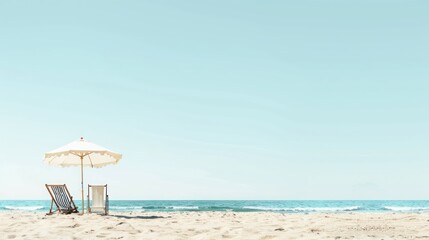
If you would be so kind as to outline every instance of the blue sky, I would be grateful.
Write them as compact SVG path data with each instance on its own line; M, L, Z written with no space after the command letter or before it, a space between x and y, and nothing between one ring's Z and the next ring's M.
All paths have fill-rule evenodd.
M67 183L75 196L80 196L79 168L55 168L42 164L43 154L83 136L88 140L122 153L125 157L120 164L99 169L85 169L85 183L108 183L111 199L428 199L429 139L429 31L429 2L392 0L304 1L94 1L89 2L27 1L0 1L0 114L0 199L49 199L44 183Z

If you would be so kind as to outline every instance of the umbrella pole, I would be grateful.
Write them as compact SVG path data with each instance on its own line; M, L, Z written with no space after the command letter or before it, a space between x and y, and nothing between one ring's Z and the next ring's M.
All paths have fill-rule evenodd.
M79 157L81 158L81 186L82 202L82 214L84 214L84 196L83 181L83 156Z

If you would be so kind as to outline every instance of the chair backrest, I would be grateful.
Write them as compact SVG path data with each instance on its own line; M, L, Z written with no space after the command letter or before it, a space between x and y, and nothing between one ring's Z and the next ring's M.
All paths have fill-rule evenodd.
M72 199L65 184L63 185L50 185L46 184L46 188L47 188L53 200L60 211L69 211L76 208Z
M91 185L92 193L92 204L91 204L93 208L101 207L105 207L106 201L106 195L105 190L106 186L104 185Z

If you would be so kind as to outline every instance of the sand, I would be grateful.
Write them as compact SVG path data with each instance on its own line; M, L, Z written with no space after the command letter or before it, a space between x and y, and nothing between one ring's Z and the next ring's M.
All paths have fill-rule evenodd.
M167 213L151 212L143 213L113 213L109 216L104 216L93 214L79 215L75 214L69 215L56 214L46 217L44 213L8 211L10 212L0 212L0 239L7 239L259 239L263 240L274 239L429 239L429 213L420 214L416 213L338 213L288 214L264 212L239 213L229 212L173 212Z

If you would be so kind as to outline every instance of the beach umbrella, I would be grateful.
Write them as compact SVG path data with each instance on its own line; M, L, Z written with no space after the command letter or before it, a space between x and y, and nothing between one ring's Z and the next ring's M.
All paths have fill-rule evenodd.
M75 141L68 144L64 146L49 152L45 153L44 163L51 165L61 167L80 166L81 172L81 179L82 201L82 213L84 213L84 199L83 176L83 167L100 168L110 164L114 164L118 163L122 156L121 154L111 151L105 148L92 143L85 140L81 136L80 140Z

